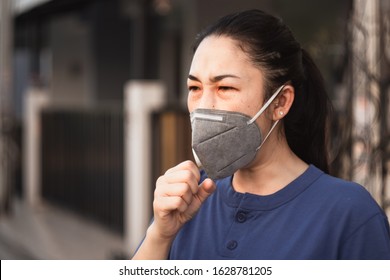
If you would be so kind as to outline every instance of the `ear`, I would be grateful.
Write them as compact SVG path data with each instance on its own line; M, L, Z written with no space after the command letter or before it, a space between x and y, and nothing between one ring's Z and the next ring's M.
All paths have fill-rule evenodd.
M284 86L284 87L277 97L273 102L273 119L274 121L282 119L286 115L287 115L293 103L295 95L294 87L288 84Z

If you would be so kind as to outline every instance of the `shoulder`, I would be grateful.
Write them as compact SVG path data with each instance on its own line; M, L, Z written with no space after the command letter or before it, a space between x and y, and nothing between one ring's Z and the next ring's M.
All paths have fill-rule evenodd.
M389 258L390 250L390 230L387 216L382 209L368 191L362 186L356 183L338 178L322 173L309 189L311 196L316 198L316 206L320 208L322 223L330 225L334 233L338 236L337 240L341 241L342 246L339 258L356 259L366 258L371 259Z
M332 212L336 217L341 219L343 217L356 222L357 224L366 222L374 216L377 215L381 216L387 219L382 209L368 191L362 186L360 184L342 179L323 173L315 182L312 187L312 192L318 192L318 195L324 203L324 208Z
M357 204L365 206L369 206L373 207L377 209L379 207L369 192L360 184L342 179L323 173L318 179L316 183L317 188L330 195L334 200L342 202L346 204Z

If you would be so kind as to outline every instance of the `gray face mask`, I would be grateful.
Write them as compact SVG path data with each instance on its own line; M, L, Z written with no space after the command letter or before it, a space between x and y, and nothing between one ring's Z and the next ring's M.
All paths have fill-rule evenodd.
M190 113L192 130L192 149L197 165L204 169L209 178L214 180L226 177L234 174L237 170L246 166L255 158L256 154L277 124L277 120L273 125L264 139L260 130L255 121L268 107L284 87L284 85L277 90L258 112L253 118L237 112L209 109L197 109Z

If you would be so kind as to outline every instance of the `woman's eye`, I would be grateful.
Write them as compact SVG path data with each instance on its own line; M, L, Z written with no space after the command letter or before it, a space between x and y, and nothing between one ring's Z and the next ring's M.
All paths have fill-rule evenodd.
M198 86L189 86L188 89L191 93L191 91L196 91L200 89Z
M220 86L219 89L221 91L227 91L234 90L234 88L233 87L225 86Z

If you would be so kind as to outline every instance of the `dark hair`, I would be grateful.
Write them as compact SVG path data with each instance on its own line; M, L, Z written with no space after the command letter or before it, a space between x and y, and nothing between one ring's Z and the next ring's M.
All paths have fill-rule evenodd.
M194 53L204 38L212 35L217 36L226 36L236 41L241 49L249 56L252 62L264 72L265 78L265 96L267 100L275 89L286 83L291 83L295 91L295 97L292 107L283 120L287 142L294 153L307 163L315 165L324 171L329 173L326 133L327 119L330 103L326 92L322 75L308 53L302 49L290 30L282 20L259 10L250 10L225 16L198 34L194 46Z

